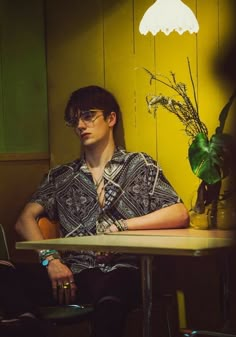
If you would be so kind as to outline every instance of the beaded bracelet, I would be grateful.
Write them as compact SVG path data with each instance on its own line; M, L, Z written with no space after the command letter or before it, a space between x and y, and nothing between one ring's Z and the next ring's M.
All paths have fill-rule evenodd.
M117 220L116 219L115 223L114 223L118 230L119 231L124 231L128 230L128 225L126 221L127 220L121 219Z
M60 258L60 255L58 251L53 249L51 250L40 250L39 253L39 259L41 263L42 261L43 260L48 256L52 255L54 258Z

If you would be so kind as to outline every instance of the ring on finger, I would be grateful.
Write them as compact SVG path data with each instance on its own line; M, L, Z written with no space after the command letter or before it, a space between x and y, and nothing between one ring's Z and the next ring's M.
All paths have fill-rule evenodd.
M63 288L66 289L70 288L70 284L71 283L67 282L63 284Z

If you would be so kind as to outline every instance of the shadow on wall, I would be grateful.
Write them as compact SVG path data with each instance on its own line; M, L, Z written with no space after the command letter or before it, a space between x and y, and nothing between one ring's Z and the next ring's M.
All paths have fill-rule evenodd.
M234 16L234 14L236 10L236 2L234 1L230 1L229 4L231 16L231 18L229 19L232 24L231 26L231 30L228 36L225 40L224 46L223 46L222 50L224 50L221 55L217 54L217 58L215 60L214 68L216 73L220 80L222 80L232 87L232 92L236 87L236 64L235 60L236 54L236 24Z
M114 134L116 145L126 148L125 143L124 130L122 117L123 115L122 110L119 118L119 122L116 129L115 130ZM103 5L103 14L104 16L108 15L118 7L122 4L121 3L125 2L127 0L104 0L102 1Z
M228 89L226 90L232 90L229 93L230 96L236 89L236 32L236 24L234 14L236 11L236 1L230 1L229 4L230 8L229 9L231 16L229 19L231 23L231 29L228 36L226 38L223 45L221 54L217 54L217 56L214 61L214 71L220 81L224 83ZM234 116L235 114L234 122L232 126L235 137L236 135L236 130L235 126L236 116L236 112L234 109Z
M63 22L67 22L67 25L56 25L57 31L61 31L60 37L68 39L69 35L73 41L79 31L81 35L99 22L101 22L101 17L103 18L115 12L115 9L121 7L121 4L127 0L66 0L46 0L45 4L46 8L45 14L53 12L53 17L51 14L49 18L54 18L55 22L59 23ZM75 31L75 22L78 29ZM73 12L66 9L70 9L73 8ZM70 35L64 33L70 31ZM87 46L83 46L84 49Z
M217 54L217 56L214 61L214 71L220 82L224 83L226 88L228 96L229 96L236 91L236 31L236 24L235 20L234 15L236 11L236 1L229 1L229 10L231 17L228 19L231 24L231 28L229 33L224 42L224 44L221 49L222 50L221 54ZM236 151L236 104L232 105L233 113L233 122L231 126L233 135L235 139L235 153ZM236 190L236 163L235 166L233 178L234 189Z
M105 63L106 63L104 50L105 48L104 21L108 20L112 22L113 15L122 7L127 0L45 0L45 7L46 40L47 58L49 103L50 125L55 126L50 128L50 136L51 150L53 154L51 158L51 166L71 161L76 157L80 155L80 148L74 134L65 129L63 119L57 117L63 115L65 106L71 92L83 86L90 85L106 86L104 87L110 91L110 87L106 84ZM124 131L121 119L120 124L115 132L116 145L124 146ZM58 140L58 133L65 134L67 139L66 144L62 138ZM112 92L115 96L117 92Z
M120 147L125 148L126 148L125 144L124 129L122 115L123 117L122 110L119 117L118 123L114 130L114 134L115 144Z
M229 34L225 41L222 54L215 59L214 68L216 74L219 80L225 84L228 90L230 90L229 95L231 95L236 89L236 25L235 18L234 18L236 10L236 1L231 0L229 6L231 7L230 10L231 16L230 20L232 24L230 33ZM236 278L235 265L235 259L236 249L228 261L229 265L230 274L229 281L229 288L228 290L230 294L229 315L229 325L235 334L236 328L236 323L235 319L236 311L236 301L235 282ZM232 133L235 139L235 148L236 146L236 104L234 104L232 108L233 108L233 114ZM232 177L233 181L234 189L236 192L236 168ZM235 194L234 196L235 200L236 198Z

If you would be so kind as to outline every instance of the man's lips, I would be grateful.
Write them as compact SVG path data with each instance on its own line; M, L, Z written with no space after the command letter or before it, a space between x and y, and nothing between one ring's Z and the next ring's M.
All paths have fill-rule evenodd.
M85 137L90 135L90 133L84 132L86 133L82 133L80 136L81 138L85 138Z

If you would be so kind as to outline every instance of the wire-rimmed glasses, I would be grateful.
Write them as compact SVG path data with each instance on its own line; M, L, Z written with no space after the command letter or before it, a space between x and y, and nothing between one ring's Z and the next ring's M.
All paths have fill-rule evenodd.
M75 114L70 120L66 122L66 125L70 127L74 127L78 126L80 120L83 122L86 127L93 127L94 125L95 120L100 117L103 116L103 113L99 115L96 115L98 111L99 112L103 112L103 110L99 109L90 109L88 110L80 111L80 113Z

